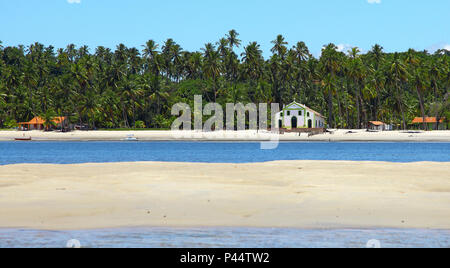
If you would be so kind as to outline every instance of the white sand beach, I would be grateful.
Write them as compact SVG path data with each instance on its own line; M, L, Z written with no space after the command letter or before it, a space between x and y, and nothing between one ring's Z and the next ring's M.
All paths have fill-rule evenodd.
M23 131L0 131L0 141L11 141L16 138L29 137L36 141L119 141L124 139L130 135L142 141L171 141L175 140L210 141L265 141L279 138L280 141L383 141L412 142L450 142L450 131L400 131L368 132L365 130L330 130L333 132L311 136L306 133L287 133L280 135L276 135L266 131L229 131L210 132L180 131L75 131L67 133L55 132L33 131L21 132Z
M42 165L28 164L0 166L0 228L28 228L57 230L150 226L167 227L191 227L212 226L322 228L417 228L450 229L450 163L433 163L429 162L404 164L377 162L301 161L279 161L275 162L248 164L204 164L182 163L121 163L66 165Z

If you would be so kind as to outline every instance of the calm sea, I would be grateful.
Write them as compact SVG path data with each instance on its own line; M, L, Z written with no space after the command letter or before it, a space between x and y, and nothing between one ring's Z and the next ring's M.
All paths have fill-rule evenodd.
M408 162L428 161L450 162L450 143L373 143L369 142L361 143L314 143L308 142L280 143L278 148L274 150L261 150L259 143L234 142L234 143L218 142L0 142L0 165L23 163L45 163L64 164L87 163L148 161L179 162L233 163L241 163L262 162L278 160L336 160L369 161Z

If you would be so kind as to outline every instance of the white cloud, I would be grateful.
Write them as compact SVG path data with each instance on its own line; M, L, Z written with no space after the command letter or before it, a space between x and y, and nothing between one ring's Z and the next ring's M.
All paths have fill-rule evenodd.
M337 47L337 51L342 52L347 52L350 48L351 50L352 46L348 44L338 44Z
M68 0L66 1L70 4L80 4L81 2L81 0Z
M364 50L362 48L348 44L338 44L337 47L337 51L342 52L346 53L344 54L349 54L349 50L350 51L355 47L359 49L360 53L364 53Z
M366 1L370 4L381 4L381 0L368 0Z
M426 49L428 51L431 53L434 53L439 50L442 49L450 51L450 44L444 43L446 42L440 42L442 43L438 43L431 46Z
M342 52L348 55L350 50L357 46L353 46L349 44L337 44L336 47L338 52ZM320 52L316 53L312 53L317 57L320 58L322 54L322 50L326 48L326 46L323 46L320 51ZM366 53L365 52L362 48L358 47L356 47L360 50L360 54Z

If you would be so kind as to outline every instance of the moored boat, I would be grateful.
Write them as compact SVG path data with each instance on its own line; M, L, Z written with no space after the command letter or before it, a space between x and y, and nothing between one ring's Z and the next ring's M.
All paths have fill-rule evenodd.
M30 137L24 137L20 138L15 138L15 141L30 141L33 139Z
M137 141L139 140L135 137L134 136L133 134L129 134L131 135L127 135L127 137L121 140L124 141Z

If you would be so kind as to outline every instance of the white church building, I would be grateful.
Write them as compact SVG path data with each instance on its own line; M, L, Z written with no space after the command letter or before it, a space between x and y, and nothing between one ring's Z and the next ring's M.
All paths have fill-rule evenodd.
M275 122L277 122L279 128L293 129L298 128L325 128L326 124L325 117L319 113L302 104L300 104L294 101L291 104L284 106L283 110L276 114L275 118Z

